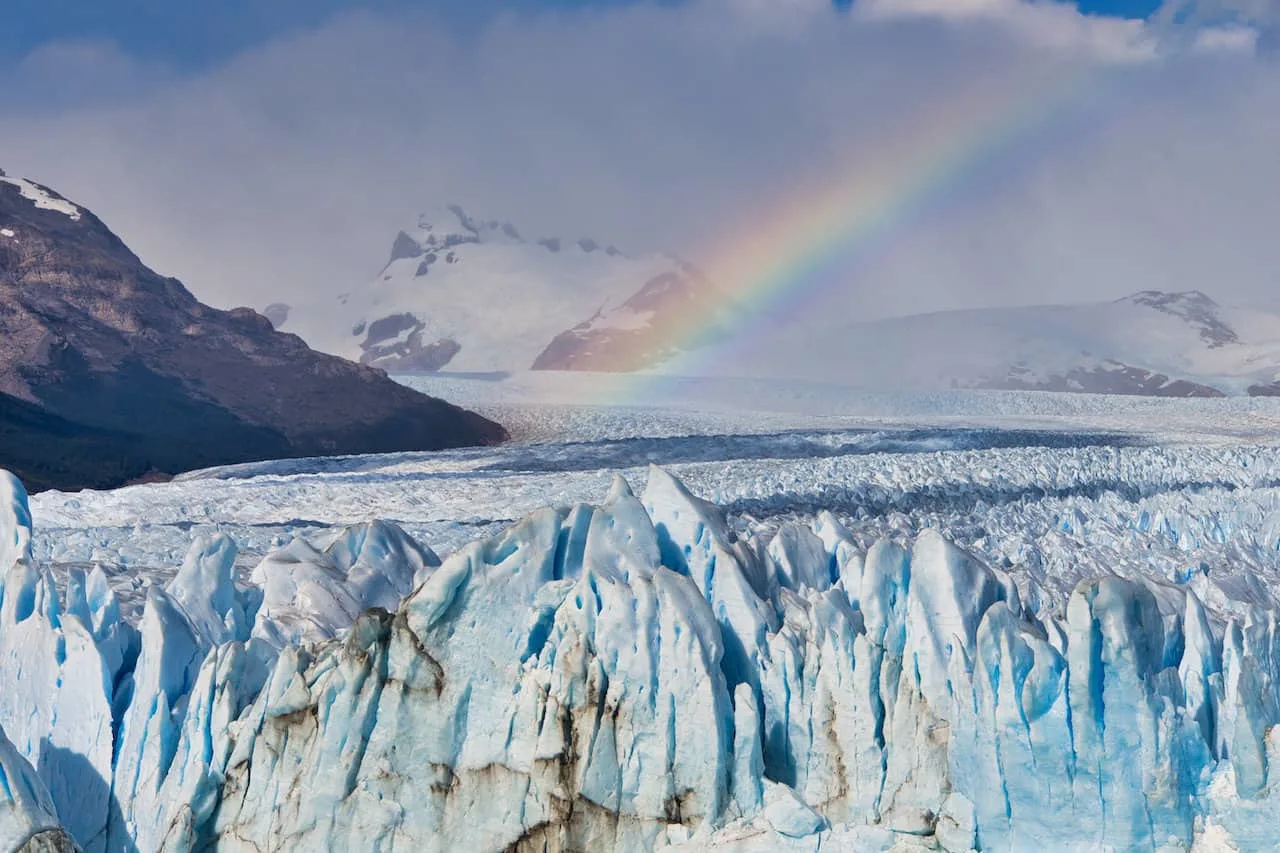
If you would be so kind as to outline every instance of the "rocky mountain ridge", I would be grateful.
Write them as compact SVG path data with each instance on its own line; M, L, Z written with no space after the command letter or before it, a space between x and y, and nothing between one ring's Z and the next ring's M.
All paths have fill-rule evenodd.
M37 488L111 487L144 476L160 476L209 465L283 457L441 448L499 441L506 435L497 424L394 383L383 372L310 350L299 337L274 331L266 318L247 307L224 312L200 303L179 281L154 273L92 213L37 183L0 175L0 432L7 438L0 460Z

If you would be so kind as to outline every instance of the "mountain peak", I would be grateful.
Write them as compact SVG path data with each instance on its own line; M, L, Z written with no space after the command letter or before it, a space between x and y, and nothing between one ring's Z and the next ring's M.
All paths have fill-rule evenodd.
M1218 308L1218 303L1200 290L1194 290L1170 292L1155 290L1143 290L1126 297L1120 301L1160 308L1181 305L1196 305L1208 308Z
M567 239L557 236L529 237L527 232L509 221L493 218L483 219L470 213L459 203L451 202L420 214L413 232L399 232L392 250L391 261L407 258L418 258L440 249L450 249L463 244L512 245L535 245L552 254L575 250L584 254L602 252L611 257L627 257L614 245L603 245L593 238Z
M1168 292L1149 290L1139 292L1121 301L1150 308L1181 319L1197 330L1204 341L1213 349L1240 342L1235 330L1221 317L1219 304L1199 290Z

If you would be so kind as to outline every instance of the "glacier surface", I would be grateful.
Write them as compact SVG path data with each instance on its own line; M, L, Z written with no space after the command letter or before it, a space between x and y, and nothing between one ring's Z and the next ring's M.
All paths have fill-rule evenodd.
M1280 457L1267 445L1156 446L1095 436L1076 441L937 433L909 436L825 431L648 443L631 439L448 455L263 464L111 493L28 497L11 477L0 500L0 728L0 841L6 849L159 850L975 850L1260 851L1273 849L1280 712ZM32 528L35 521L82 535L61 546ZM405 531L425 533L444 559ZM397 522L367 520L371 508Z

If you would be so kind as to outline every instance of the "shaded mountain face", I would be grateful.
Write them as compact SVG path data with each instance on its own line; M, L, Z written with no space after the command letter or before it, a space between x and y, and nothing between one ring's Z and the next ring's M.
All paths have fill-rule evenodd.
M1102 364L1089 367L1074 367L1057 373L1039 374L1022 364L1012 366L1004 376L996 375L973 383L975 387L988 390L1029 390L1139 396L1197 398L1218 398L1227 396L1224 392L1207 385L1183 379L1173 379L1164 374L1110 360Z
M634 295L615 309L597 312L592 318L556 336L537 358L532 366L533 370L579 370L613 372L629 372L657 365L676 352L675 348L685 330L695 323L715 316L721 300L705 277L691 265L683 264L678 271L664 273L651 279Z
M109 487L149 474L170 474L203 466L280 457L435 449L498 442L506 436L497 424L394 383L382 371L311 351L299 337L274 331L269 319L247 308L223 311L201 304L179 281L152 272L92 213L33 183L0 176L0 435L0 462L36 488Z

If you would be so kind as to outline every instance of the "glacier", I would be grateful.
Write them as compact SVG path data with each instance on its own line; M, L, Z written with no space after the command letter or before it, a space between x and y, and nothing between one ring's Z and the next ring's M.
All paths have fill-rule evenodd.
M1280 639L1275 594L1260 580L1276 567L1280 530L1272 450L1220 450L1003 450L897 458L898 474L833 475L806 498L762 520L749 488L726 506L700 498L664 468L613 479L601 504L579 501L538 509L441 557L388 520L328 527L280 541L243 573L236 540L222 533L196 535L178 569L148 587L135 619L102 568L52 567L36 559L30 499L13 476L0 477L0 771L0 839L10 850L155 851L944 850L1264 851L1274 849L1280 717ZM937 486L945 457L970 473L969 497L945 488L945 500L905 502L904 482ZM1122 473L1108 488L1083 489L1087 464L1098 478ZM1035 496L999 466L1014 455ZM1065 543L1092 534L1090 558ZM1196 570L1171 562L1174 553L1204 560ZM1175 482L1175 494L1142 486Z

